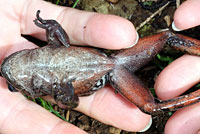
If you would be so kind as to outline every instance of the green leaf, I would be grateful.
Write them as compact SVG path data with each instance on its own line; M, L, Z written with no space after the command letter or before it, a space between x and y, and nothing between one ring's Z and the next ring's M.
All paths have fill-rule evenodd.
M76 0L76 1L72 7L73 8L75 8L77 5L79 1L80 0Z

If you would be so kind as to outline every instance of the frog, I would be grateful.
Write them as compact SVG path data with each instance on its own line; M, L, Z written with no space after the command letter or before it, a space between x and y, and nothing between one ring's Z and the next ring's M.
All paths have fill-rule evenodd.
M197 90L191 93L167 100L162 100L156 101L150 91L140 79L135 74L136 71L151 61L163 48L167 44L176 49L189 54L200 56L200 41L196 39L175 33L168 30L160 33L145 37L139 39L138 43L134 47L119 50L108 56L104 52L97 48L86 46L76 46L70 44L68 35L59 23L55 20L50 20L52 19L45 20L40 17L40 10L38 10L36 14L36 18L34 21L35 25L46 30L47 45L39 48L21 50L10 55L4 59L1 65L1 75L5 78L11 89L15 89L23 94L34 98L46 96L51 96L58 105L63 108L69 109L78 107L79 101L79 97L83 96L87 96L99 90L103 87L108 84L113 88L115 92L120 94L128 101L135 105L142 111L145 113L153 115L165 111L173 111L199 102L200 98L200 90Z

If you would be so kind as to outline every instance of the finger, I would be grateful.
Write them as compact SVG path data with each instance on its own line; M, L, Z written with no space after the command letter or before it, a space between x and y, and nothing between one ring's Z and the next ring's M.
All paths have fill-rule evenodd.
M22 37L21 38L21 33L19 27L19 20L16 16L16 13L11 12L14 10L8 10L11 9L7 7L5 10L2 8L0 8L0 18L2 18L0 21L1 28L0 35L0 61L6 56L13 52L26 48L34 48L34 45L26 40ZM5 5L10 5L10 3ZM15 16L14 18L10 16ZM0 4L2 2L1 0ZM9 16L8 14L9 11ZM12 47L15 46L17 47Z
M80 104L77 109L78 110L102 122L106 124L108 124L124 130L131 131L140 131L146 128L147 129L149 128L151 124L150 125L151 116L146 114L145 114L138 109L135 105L128 102L118 94L115 94L113 90L109 87L105 87L105 88L100 90L92 95L88 97L81 97L80 100Z
M22 49L31 48L35 48L35 45L32 43L28 41L21 36L20 23L20 14L15 7L22 7L23 6L22 1L15 3L13 1L9 1L7 4L3 4L4 1L0 1L0 5L2 5L1 7L0 10L0 19L1 17L0 23L1 27L0 36L0 61L6 56L11 54L12 53ZM20 8L20 9L21 10L23 8ZM12 9L14 10L9 10ZM22 6L19 6L20 5Z
M200 133L200 125L199 127L200 121L200 103L198 103L196 104L191 106L178 111L174 114L173 115L168 121L165 128L165 134L195 134Z
M96 94L86 97L81 97L80 100L80 104L78 108L76 109L106 124L107 124L129 131L143 131L148 129L151 125L151 116L143 113L134 105L129 103L120 96L115 94L108 88L104 88L96 93ZM42 130L43 128L42 124L52 125L44 122L47 120L49 121L53 120L52 123L55 119L57 122L57 118L52 118L52 115L50 113L46 114L47 110L43 111L40 106L34 106L34 109L32 109L33 105L36 105L25 99L21 94L17 93L13 93L6 91L6 93L0 93L5 95L6 99L3 97L0 101L5 102L7 103L2 106L0 102L0 108L1 110L1 106L3 110L8 104L11 108L2 111L4 111L4 113L8 113L11 111L16 111L16 113L14 113L13 117L10 115L2 116L2 120L5 121L3 118L8 118L8 123L10 124L9 121L11 120L13 124L13 125L17 122L22 120L24 123L29 124L34 123L39 120L40 120L41 124L37 124L41 132L42 131L46 131L46 129ZM74 126L67 124L66 128L64 128L64 132L75 131L76 129L74 131ZM14 130L9 128L13 128L15 127L8 127L3 129L7 132ZM20 127L23 127L24 124L21 124ZM57 125L54 130L57 131ZM14 104L12 100L16 100ZM19 126L15 126L16 130ZM18 118L15 119L16 114ZM34 132L38 131L37 128ZM5 100L9 98L9 101ZM20 103L17 101L19 99ZM2 123L0 122L0 127ZM61 124L66 124L62 122ZM3 82L1 83L5 85ZM29 120L29 116L31 117ZM20 130L20 132L22 131L24 130ZM15 105L16 107L12 106ZM1 117L0 120L1 121Z
M28 1L29 3L26 2L26 6L23 11L21 18L22 25L21 30L23 34L30 34L36 37L40 38L45 39L44 30L35 26L32 21L35 19L37 9L38 10L41 10L41 17L45 19L55 19L60 22L63 27L67 32L69 36L71 44L75 44L88 45L106 48L113 49L118 49L128 47L134 43L136 39L136 32L131 22L120 17L112 15L96 14L96 13L80 11L75 9L69 8L60 7L46 2L44 1L36 0L34 1Z
M188 0L186 1L181 5L180 6L176 11L174 15L174 20L175 26L179 29L186 29L194 27L200 25L200 13L199 15L200 10L199 5L200 7L200 1L198 0Z
M4 58L15 52L26 49L32 49L37 47L36 45L31 42L28 41L22 37L20 37L11 43L6 44L4 45L0 45L0 52L1 50L0 57L0 64Z
M114 92L109 88L106 88L102 89L96 93L87 97L81 97L80 100L80 104L76 110L80 111L106 124L107 124L129 131L143 131L148 129L151 125L151 116L143 113L133 104L128 103L126 100L119 95L114 94ZM50 98L45 97L46 100L52 101L52 99ZM37 112L33 114L38 114L38 112ZM40 107L38 110L40 111ZM14 93L9 93L12 94Z
M190 88L194 85L199 82L200 74L200 58L196 56L186 55L183 56L173 62L162 71L156 81L155 86L156 92L159 97L159 98L164 99L164 100L173 98L181 94Z
M0 120L0 133L7 134L12 134L16 133L21 134L28 134L26 133L32 134L41 133L45 134L46 133L57 134L72 133L76 133L85 134L85 132L72 125L68 123L63 121L52 114L48 111L39 106L32 102L27 100L26 98L19 93L12 93L7 90L6 87L5 81L1 78L0 79L0 95L1 93L0 102L0 109L1 113Z

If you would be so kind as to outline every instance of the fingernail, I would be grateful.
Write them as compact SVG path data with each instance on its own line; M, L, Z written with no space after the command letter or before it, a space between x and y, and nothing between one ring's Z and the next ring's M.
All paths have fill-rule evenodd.
M138 132L145 132L146 131L151 127L152 123L152 118L151 118L148 124L145 128Z
M175 31L182 31L182 29L177 28L175 25L174 20L172 23L172 29Z
M137 44L139 39L139 36L137 32L136 33L136 38L134 43L127 47L125 48L130 48Z

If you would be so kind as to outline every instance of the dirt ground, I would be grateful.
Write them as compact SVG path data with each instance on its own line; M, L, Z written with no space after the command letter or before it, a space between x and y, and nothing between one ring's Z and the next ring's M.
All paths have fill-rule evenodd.
M117 15L125 18L129 20L133 23L136 28L143 22L152 14L158 10L158 8L152 6L151 10L146 9L139 4L137 0L120 0L115 4L109 2L105 0L80 0L76 7L77 9L83 10ZM77 126L90 134L137 134L133 132L127 132L104 124L85 115L79 112L71 110L69 117L69 122ZM138 30L141 37L156 33L158 30L168 28L173 20L173 15L177 5L173 3L168 6L160 13L153 18L144 26ZM160 59L156 59L150 63L137 72L137 74L146 84L150 88L154 88L154 81L157 75L162 71L160 66L165 67L169 62L165 62L158 60ZM152 117L153 119L153 123L151 127L148 131L142 133L144 134L160 134L164 133L164 127L166 123L169 118L173 113L164 113L161 115L157 115ZM169 50L167 48L163 52L162 50L161 55L173 57L173 59L177 58L177 52ZM70 6L74 5L75 0L71 0L67 1L63 0L59 4L63 6L65 5ZM57 108L64 117L68 111ZM150 5L155 5L158 3L150 3ZM56 3L56 1L51 1L52 3ZM195 33L192 30L191 33ZM178 55L182 55L179 52Z

